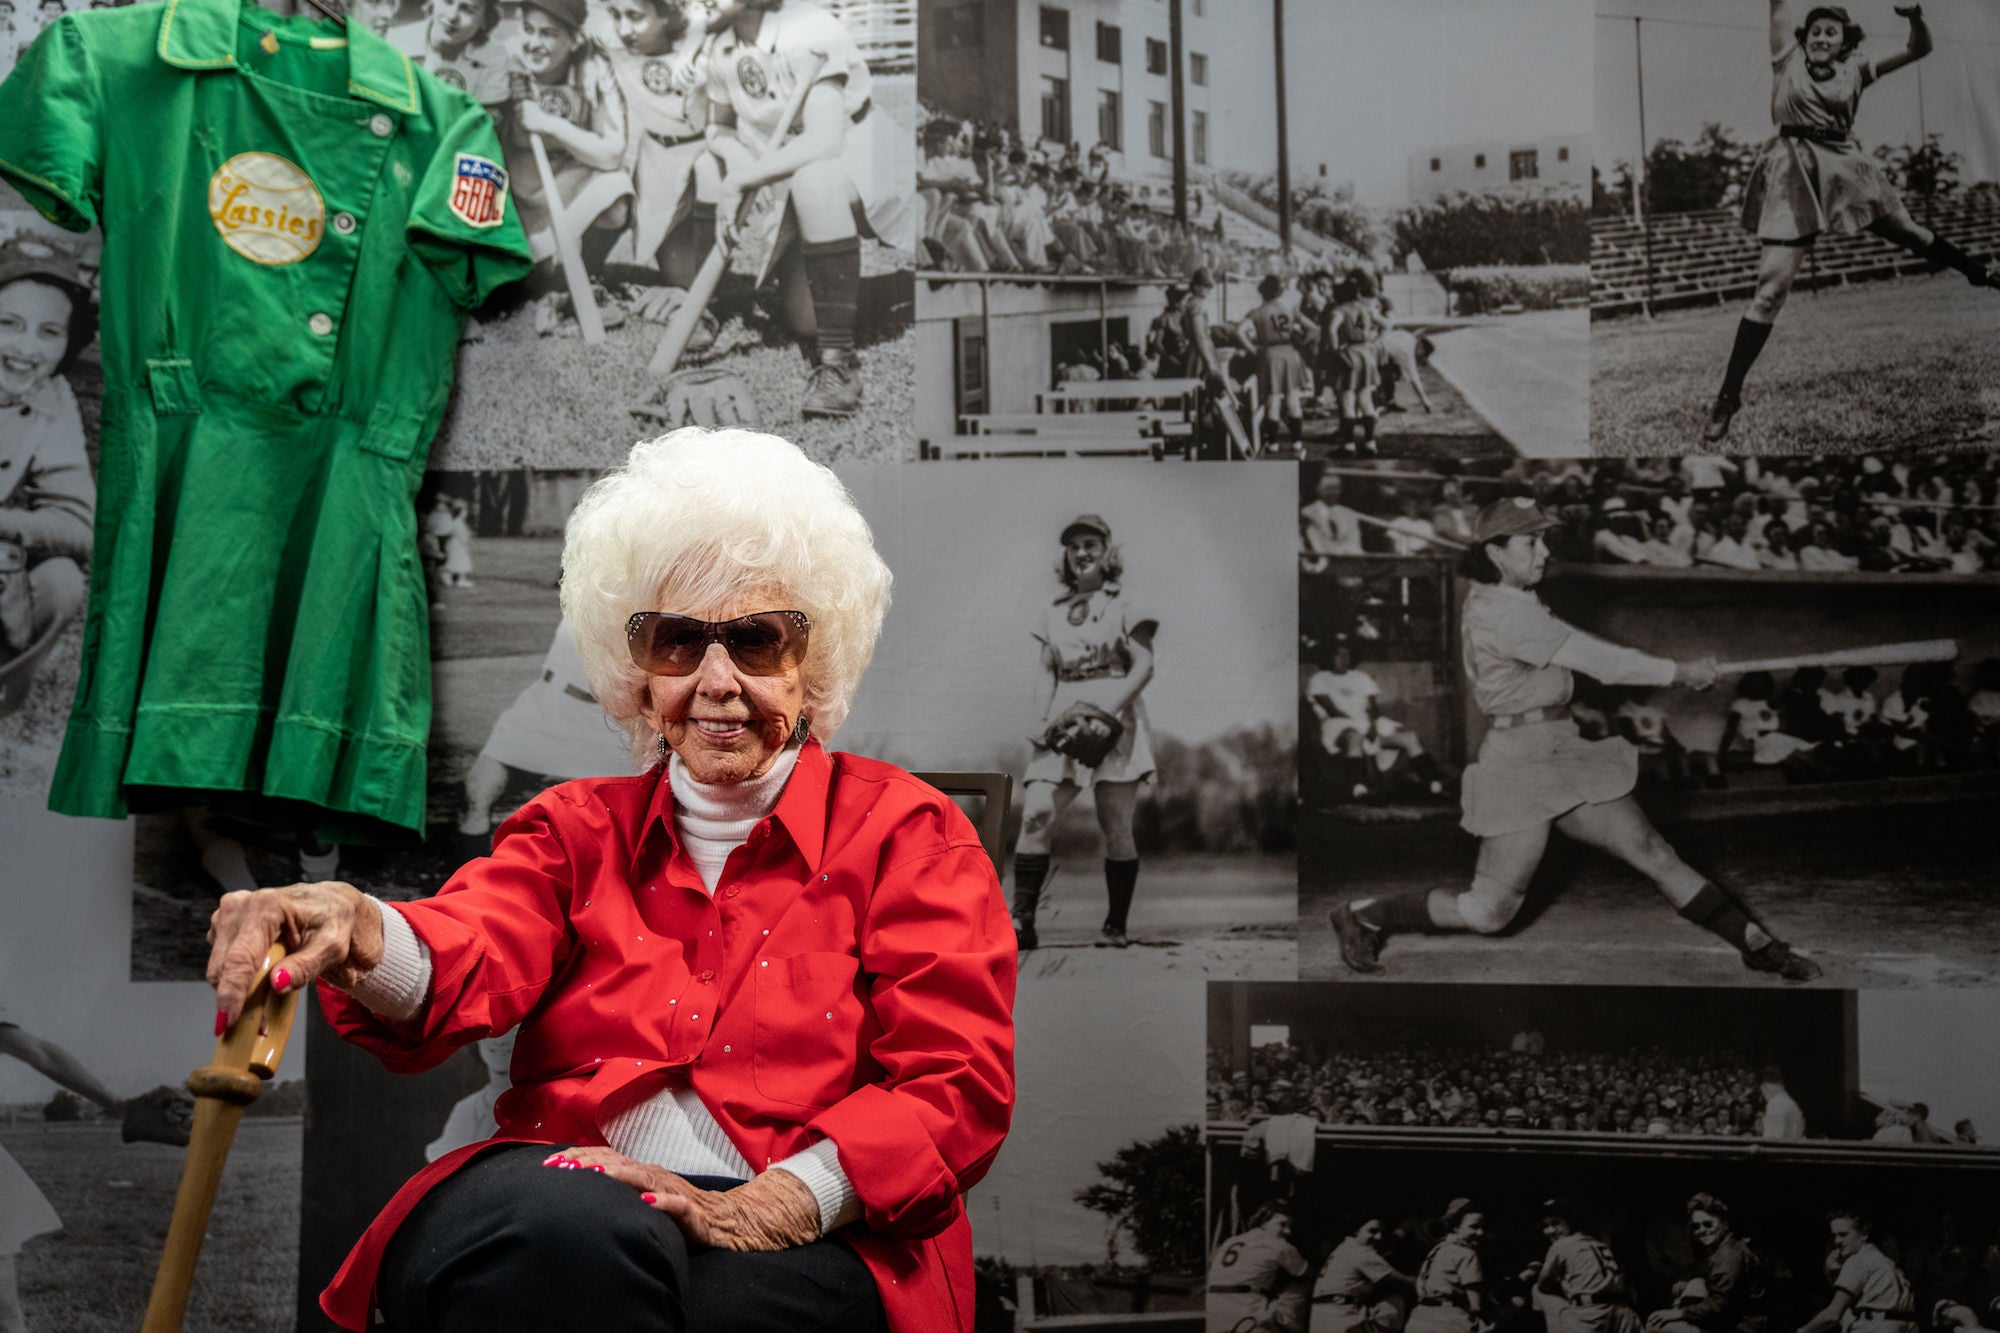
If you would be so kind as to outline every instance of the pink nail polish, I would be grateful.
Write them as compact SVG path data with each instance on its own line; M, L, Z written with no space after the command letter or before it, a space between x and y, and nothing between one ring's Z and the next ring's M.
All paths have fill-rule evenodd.
M280 968L273 973L272 980L274 991L283 992L291 987L291 981L288 969Z
M588 1169L599 1173L603 1173L607 1170L602 1164L593 1164Z
M640 1196L643 1203L650 1205L657 1203L657 1196L652 1193L644 1193Z
M553 1154L543 1160L542 1165L547 1166L552 1166L558 1164L562 1159L560 1154Z
M228 1025L228 1019L225 1011L217 1011L215 1026L215 1036L219 1037L223 1035Z

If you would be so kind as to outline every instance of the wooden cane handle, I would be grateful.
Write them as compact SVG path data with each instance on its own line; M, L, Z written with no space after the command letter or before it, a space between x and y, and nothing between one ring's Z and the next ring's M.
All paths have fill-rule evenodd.
M246 1107L261 1095L264 1083L274 1077L291 1029L297 993L274 994L269 982L271 971L288 951L281 943L272 945L253 981L241 1015L217 1041L211 1062L192 1072L187 1085L196 1098L194 1123L167 1236L142 1327L142 1333L180 1333L202 1243L236 1127Z

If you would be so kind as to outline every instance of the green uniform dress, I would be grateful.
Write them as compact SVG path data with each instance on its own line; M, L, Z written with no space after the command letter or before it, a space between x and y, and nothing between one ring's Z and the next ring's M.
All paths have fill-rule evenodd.
M244 0L170 0L66 15L44 31L0 87L0 173L48 218L75 231L101 224L103 406L92 578L80 680L49 802L56 812L107 817L190 799L316 825L322 837L380 841L423 826L430 701L427 607L413 501L449 389L464 312L530 266L489 114L362 27L275 16Z

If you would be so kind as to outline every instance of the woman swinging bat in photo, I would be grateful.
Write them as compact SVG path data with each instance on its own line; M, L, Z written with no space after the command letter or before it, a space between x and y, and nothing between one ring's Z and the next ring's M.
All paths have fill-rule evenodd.
M1737 329L1725 376L1703 434L1709 444L1724 438L1741 403L1742 384L1760 352L1813 244L1822 233L1845 234L1866 230L1929 261L1959 271L1974 287L2000 286L2000 273L1913 219L1894 183L1856 141L1851 130L1863 91L1879 79L1930 54L1934 44L1919 4L1896 5L1895 12L1909 21L1906 49L1872 61L1859 55L1864 33L1841 6L1817 5L1806 11L1803 24L1793 27L1791 0L1771 0L1772 117L1778 133L1759 152L1743 195L1742 226L1760 239L1762 250L1756 289Z
M1470 888L1424 889L1347 901L1330 912L1344 963L1355 972L1378 973L1383 942L1398 933L1500 933L1516 918L1554 830L1608 853L1648 877L1682 916L1734 945L1747 968L1794 982L1812 981L1822 970L1776 937L1734 896L1686 863L1647 818L1635 799L1638 751L1622 737L1584 740L1569 710L1575 671L1608 685L1677 686L1699 691L1711 687L1723 670L1712 658L1673 661L1609 643L1562 623L1535 595L1550 556L1541 534L1560 524L1525 495L1498 499L1480 511L1461 571L1474 583L1462 612L1463 660L1473 697L1489 724L1476 761L1462 775L1462 827L1481 841Z
M1065 591L1049 606L1040 639L1049 680L1041 724L1024 777L1023 824L1013 857L1014 890L1012 916L1020 951L1038 946L1035 916L1049 872L1056 825L1081 792L1090 790L1103 837L1108 908L1097 944L1120 948L1128 946L1127 926L1139 868L1134 826L1139 787L1155 773L1152 740L1142 695L1153 676L1157 620L1134 606L1121 592L1122 565L1105 519L1084 513L1064 527L1057 573Z

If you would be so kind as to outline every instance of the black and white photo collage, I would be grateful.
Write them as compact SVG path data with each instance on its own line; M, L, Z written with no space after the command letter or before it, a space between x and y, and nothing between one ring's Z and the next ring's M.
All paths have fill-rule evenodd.
M304 21L327 8L486 107L532 263L463 319L449 399L393 498L429 616L402 645L430 694L405 827L339 830L295 802L135 801L111 819L51 813L90 742L82 701L144 664L107 662L97 635L119 551L186 560L177 540L129 522L138 480L179 467L122 390L136 346L100 233L57 227L20 194L0 131L0 1218L0 1333L135 1328L148 1304L189 1150L189 1072L211 1058L210 917L228 891L341 880L390 905L431 896L546 788L648 767L598 700L559 595L572 511L633 444L689 425L775 433L834 470L893 575L893 607L833 748L930 776L973 817L1002 887L1016 944L1012 1129L964 1200L977 1287L957 1326L980 1333L1940 1333L2000 1326L2000 602L2000 5L1991 0L297 0L293 0L258 0ZM286 1060L233 1132L184 1327L334 1330L320 1293L406 1178L496 1130L517 1074L513 1031L472 1039L425 1073L390 1072L305 995ZM0 77L36 74L70 12L254 10L252 0L0 0ZM259 193L336 232L358 224L287 160ZM742 54L761 41L807 52L809 79Z

